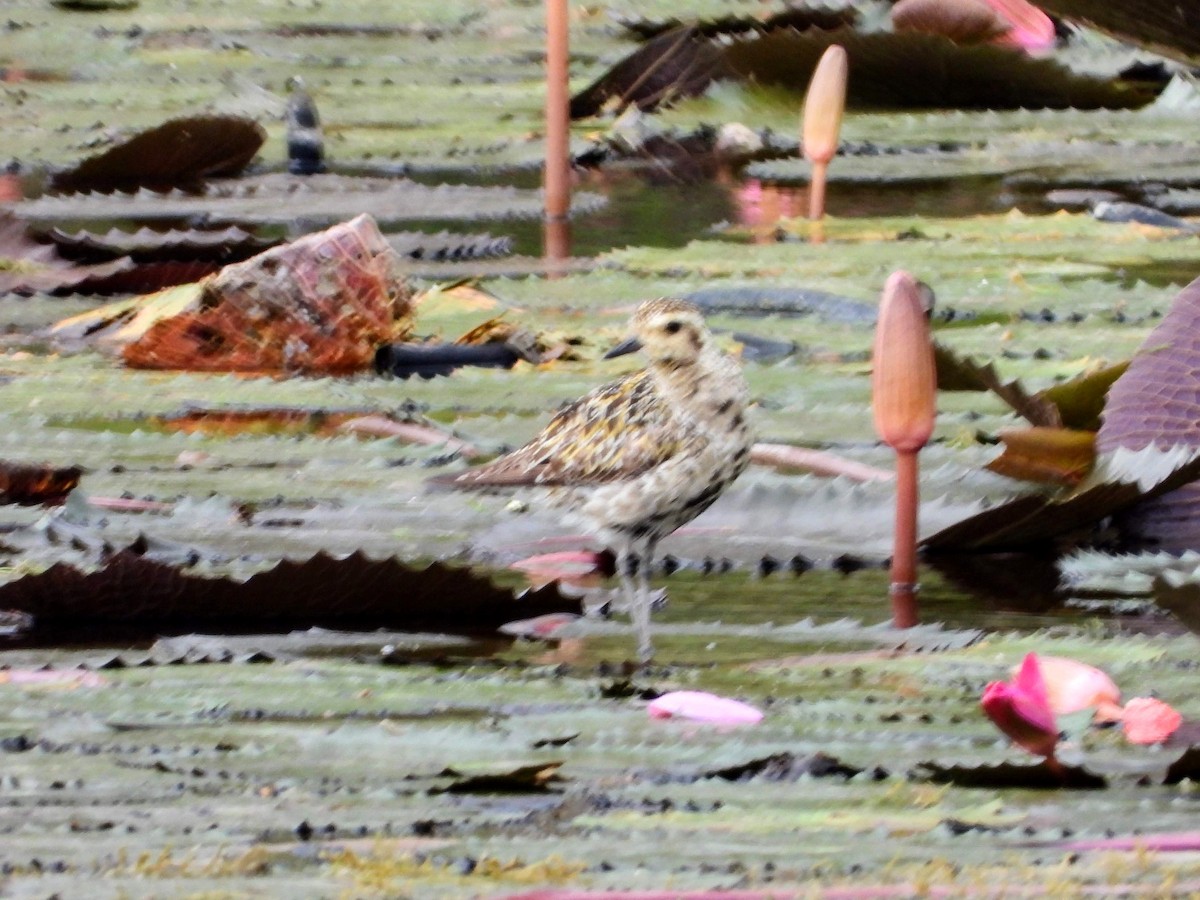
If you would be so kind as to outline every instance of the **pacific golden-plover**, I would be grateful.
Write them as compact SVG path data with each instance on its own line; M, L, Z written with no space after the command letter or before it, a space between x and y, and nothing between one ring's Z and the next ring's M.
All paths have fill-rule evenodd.
M559 411L540 434L526 445L486 465L436 480L443 484L465 488L542 488L535 500L563 509L567 520L576 522L611 548L637 634L640 660L651 659L649 574L658 542L709 507L748 465L753 437L745 416L748 391L739 363L716 346L698 307L684 300L663 298L643 302L631 317L631 336L606 354L607 359L641 349L649 360L649 367L599 387Z

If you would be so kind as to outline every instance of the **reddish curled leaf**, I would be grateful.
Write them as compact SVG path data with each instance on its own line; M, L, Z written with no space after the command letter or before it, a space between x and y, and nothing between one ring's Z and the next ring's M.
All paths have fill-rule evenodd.
M167 187L195 183L210 177L236 175L251 161L266 139L266 130L254 120L236 116L199 116L174 119L139 134L99 155L87 159L73 169L55 175L51 182L57 190L72 191L135 189L141 186Z
M1003 454L989 462L986 468L1004 476L1023 480L1072 486L1079 484L1092 468L1095 460L1095 436L1092 432L1050 427L1034 427L1019 429L1004 429L998 435L1004 446Z
M343 373L369 368L378 345L403 337L411 326L411 294L395 269L395 254L370 217L362 214L349 222L304 237L224 269L201 283L203 294L197 307L156 323L123 350L125 361L133 367L209 371Z
M0 461L0 503L27 505L59 505L78 484L84 470L81 466L59 467L14 463Z

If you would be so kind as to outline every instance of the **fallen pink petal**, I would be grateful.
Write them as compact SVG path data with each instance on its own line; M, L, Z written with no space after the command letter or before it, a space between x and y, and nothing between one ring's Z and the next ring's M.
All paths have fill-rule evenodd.
M1168 704L1155 698L1133 698L1125 705L1122 721L1127 739L1133 743L1146 745L1160 743L1170 737L1181 725L1183 720L1182 715Z
M743 702L700 691L676 691L664 694L649 703L647 709L650 716L657 719L678 718L723 725L753 725L761 721L764 715L760 710Z
M984 0L992 9L1011 25L1011 29L1002 37L995 42L1015 46L1029 51L1050 49L1054 47L1056 39L1053 21L1041 10L1024 0Z
M1047 700L1051 710L1057 716L1066 715L1089 708L1096 707L1103 720L1120 706L1120 690L1109 676L1098 668L1066 657L1038 656L1037 660Z
M1048 757L1053 757L1059 734L1054 713L1049 705L1037 655L1030 653L1025 658L1014 680L1010 682L992 682L986 686L980 703L987 717L1015 743L1032 754Z
M526 619L518 620L501 625L498 630L502 633L513 636L534 639L552 639L560 629L577 621L583 617L568 613L550 613L544 615Z

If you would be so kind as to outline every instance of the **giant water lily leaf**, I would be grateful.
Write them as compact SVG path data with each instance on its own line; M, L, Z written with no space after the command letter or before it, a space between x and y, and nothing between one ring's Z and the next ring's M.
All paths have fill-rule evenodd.
M435 563L426 568L411 568L394 559L372 560L356 553L341 559L320 553L302 562L285 561L246 579L208 578L122 550L97 571L82 571L64 563L0 586L0 609L19 610L34 617L30 640L52 640L66 633L79 634L95 628L120 628L146 634L291 629L318 626L411 630L446 628L462 631L490 631L517 617L561 611L581 612L578 601L561 598L553 587L517 597L477 574Z
M962 787L996 789L1000 788L1098 790L1108 787L1107 779L1082 766L1052 764L1044 760L1038 763L1026 764L1001 763L994 765L965 766L957 765L948 766L934 762L921 762L911 775L938 783Z
M1195 280L1177 295L1168 314L1147 337L1126 371L1110 388L1101 427L1097 434L1097 452L1108 453L1117 448L1133 449L1180 446L1200 448L1200 438L1195 424L1200 418L1200 347L1193 338L1200 326L1200 279ZM1200 485L1189 485L1166 495L1149 499L1126 511L1122 518L1123 530L1131 540L1148 542L1163 550L1200 548Z
M318 228L368 213L381 225L417 220L529 218L541 215L543 202L539 191L506 187L483 187L468 185L426 185L399 178L355 177L331 174L302 177L279 174L207 183L199 194L176 191L164 193L143 189L130 194L83 193L64 196L48 196L18 204L13 212L26 221L52 224L66 220L185 220L197 216L214 225L289 225L299 220ZM580 213L599 208L604 202L601 196L581 191L572 196L572 212Z
M851 105L910 109L928 107L971 109L1055 108L1137 108L1154 99L1158 86L1112 81L1075 74L1052 59L1033 59L1018 50L987 45L961 46L942 36L916 33L861 33L847 28L833 31L777 31L731 42L723 54L727 65L740 77L803 91L823 51L832 44L843 45L854 64L846 98Z
M1200 448L1183 446L1162 450L1152 445L1138 451L1122 449L1099 454L1090 475L1074 490L1063 496L1024 495L984 511L940 531L923 541L923 546L930 551L996 550L1064 545L1091 538L1098 523L1104 518L1122 512L1141 500L1160 496L1200 477Z
M655 21L644 19L622 19L623 26L643 39L653 38L684 25L689 24L703 34L710 37L745 33L752 31L768 31L784 28L802 31L812 28L831 30L855 25L860 17L858 11L850 6L839 8L811 6L793 6L762 17L738 16L727 15L710 18L702 18L686 24L677 18Z
M999 437L1004 446L1003 454L988 463L988 470L1016 479L1070 486L1078 485L1091 469L1095 459L1095 435L1091 432L1062 428L1034 427L1021 429L1006 429L1000 432Z
M141 133L97 156L89 158L71 170L55 174L51 181L56 189L66 191L133 189L143 186L171 187L197 183L207 178L236 175L252 160L267 137L265 129L253 120L231 116L199 116L174 119Z
M95 233L82 230L67 232L57 228L51 229L45 236L64 258L90 262L111 260L123 256L130 256L135 262L199 260L219 260L222 264L242 260L278 244L279 238L265 238L243 229L232 226L219 230L204 230L194 229L161 231L144 227L131 232L115 228L103 233Z
M1180 61L1194 64L1200 61L1200 10L1191 4L1175 2L1171 0L1144 0L1135 4L1110 3L1105 0L1038 0L1037 5L1055 15L1082 22Z

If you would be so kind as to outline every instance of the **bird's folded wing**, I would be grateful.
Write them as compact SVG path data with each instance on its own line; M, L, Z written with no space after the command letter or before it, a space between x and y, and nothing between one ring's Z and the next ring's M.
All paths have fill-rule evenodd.
M692 437L681 430L654 390L648 373L643 371L599 388L561 410L529 444L486 465L439 481L464 487L543 485L548 486L581 486L606 483L633 478L672 457Z

